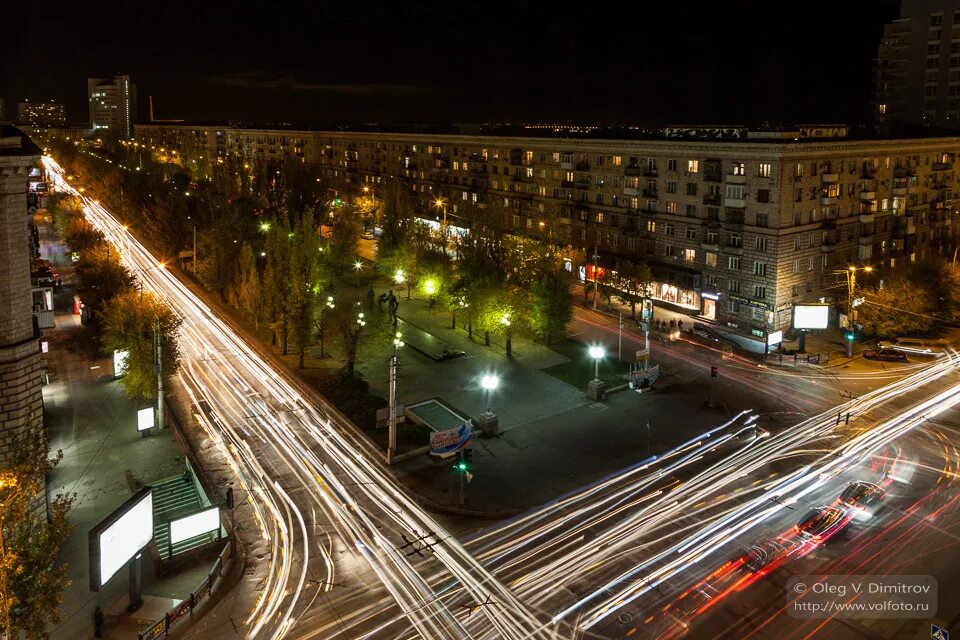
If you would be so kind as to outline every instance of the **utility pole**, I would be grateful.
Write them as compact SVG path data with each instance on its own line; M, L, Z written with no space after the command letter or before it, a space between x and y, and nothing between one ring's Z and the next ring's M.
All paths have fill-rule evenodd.
M623 316L622 311L619 315L618 338L618 361L622 361L622 332L624 325L623 320Z
M462 448L458 451L459 485L459 504L462 508L465 502L465 483L464 478L465 474L464 449Z
M164 425L164 396L162 366L162 352L161 325L159 316L155 316L154 321L155 368L157 375L157 429L163 429Z
M595 241L595 248L593 256L593 268L594 290L593 309L596 310L597 308L598 286L598 272L597 263L599 255L598 254L598 245Z
M394 347L393 353L390 359L388 387L389 406L388 429L387 465L392 465L396 455L397 445L397 389L398 349L404 345L401 339L402 334L397 332L393 341Z

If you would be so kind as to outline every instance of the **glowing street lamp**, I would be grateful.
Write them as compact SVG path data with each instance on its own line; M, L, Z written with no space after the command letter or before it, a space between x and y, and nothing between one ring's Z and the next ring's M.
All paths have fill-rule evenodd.
M589 356L595 360L595 373L594 382L599 382L599 361L605 357L605 349L601 346L594 345L589 348Z
M491 405L491 400L492 392L499 386L499 376L492 374L487 374L482 376L481 381L481 387L486 391L486 414L492 414Z
M501 324L505 327L506 351L507 357L512 357L512 333L511 322L509 318L509 313L506 313L500 320Z
M260 231L264 232L265 233L269 231L271 227L270 223L266 221L260 223L259 227Z
M360 286L360 274L362 270L363 266L362 261L358 260L354 264L354 268L356 272L357 278L357 283L358 289Z

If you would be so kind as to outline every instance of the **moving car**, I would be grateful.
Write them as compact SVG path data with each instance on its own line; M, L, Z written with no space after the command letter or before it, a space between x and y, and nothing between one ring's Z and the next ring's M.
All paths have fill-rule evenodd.
M934 339L912 338L898 338L895 342L881 341L878 345L880 349L894 349L898 351L920 355L939 356L945 354L950 346L946 342Z
M852 520L852 515L845 509L835 506L821 506L809 510L794 526L794 530L802 537L815 543L824 542L847 528Z
M787 540L778 538L772 538L763 540L757 544L743 550L744 567L752 573L757 573L789 554L796 546Z
M865 481L853 481L845 488L838 499L838 503L845 506L852 507L855 511L854 516L863 519L869 519L874 515L881 505L886 493L884 489L873 483Z
M907 358L906 353L899 351L894 348L881 348L868 350L864 352L863 357L869 360L900 362L906 362Z

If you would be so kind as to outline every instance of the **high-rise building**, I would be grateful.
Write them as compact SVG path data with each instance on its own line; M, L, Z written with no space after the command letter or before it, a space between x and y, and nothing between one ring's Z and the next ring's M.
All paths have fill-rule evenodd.
M0 468L11 461L18 437L35 440L43 428L42 375L43 363L39 340L39 331L33 319L33 298L30 275L31 270L29 232L27 221L28 180L31 169L36 165L42 151L17 129L9 125L0 125L0 189L4 195L0 200L0 253L4 258L0 263Z
M133 136L133 125L137 120L136 84L131 83L129 75L118 75L110 79L88 78L88 91L90 122L93 132L99 136L127 139Z
M322 180L345 193L360 193L363 186L382 196L385 182L398 180L417 204L418 215L433 225L443 222L468 228L479 209L506 233L533 237L570 250L570 270L591 282L595 266L601 275L640 261L649 264L654 278L649 294L661 303L684 309L725 329L740 345L761 351L765 334L790 330L794 304L824 301L837 304L846 294L845 271L851 265L872 265L878 282L884 272L937 255L951 258L960 241L960 201L955 196L955 159L960 156L960 136L901 139L854 139L841 126L803 127L789 131L751 131L734 128L672 128L634 139L534 137L537 128L522 136L258 129L148 124L136 126L135 147L190 167L274 165L280 171L286 162L303 162Z
M18 103L18 124L37 127L60 127L66 124L65 110L63 104L51 101L47 102L34 102L27 101Z
M885 26L874 69L874 114L877 125L882 129L918 125L955 128L960 128L960 0L902 0L900 17Z

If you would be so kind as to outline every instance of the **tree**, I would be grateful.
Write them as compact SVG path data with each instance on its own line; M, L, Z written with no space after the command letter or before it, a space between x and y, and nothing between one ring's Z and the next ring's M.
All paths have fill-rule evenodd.
M342 346L346 362L345 373L348 378L354 377L360 339L369 318L362 310L359 300L343 301L330 311L330 320L332 328L336 333Z
M0 628L5 626L5 616L9 614L10 628L6 638L50 638L48 629L62 622L59 612L64 590L71 584L66 572L68 566L54 562L59 550L74 529L66 517L74 504L75 494L60 493L53 498L46 512L37 508L38 496L44 491L43 478L63 458L60 450L53 458L48 458L49 444L45 429L34 432L12 433L10 450L13 456L10 466L0 473L0 525L2 529L0 555Z
M263 278L263 284L267 297L267 310L273 332L272 344L276 344L279 338L282 354L286 356L287 350L288 324L289 316L288 296L290 288L289 272L290 242L292 232L285 216L269 221L266 236L266 265Z
M332 236L328 253L330 265L337 269L338 273L342 274L346 263L355 258L357 245L360 238L361 230L357 218L351 209L345 206L334 209L332 216L331 232Z
M298 367L303 368L306 348L310 341L312 326L312 307L315 296L323 289L318 282L319 274L319 240L312 211L307 211L298 221L291 240L290 257L288 262L289 270L290 292L287 300L288 312L294 339L298 347Z
M631 318L636 320L636 304L649 297L651 284L654 279L648 265L644 262L635 263L631 262L622 262L617 273L619 281L619 291L618 296L623 302L631 305Z
M865 302L857 307L858 322L863 325L868 333L880 337L894 337L927 332L935 325L936 320L928 314L933 310L934 306L930 289L902 280L889 281L882 289L861 289Z
M76 274L82 282L79 293L86 306L98 313L102 313L109 301L118 294L131 288L134 283L134 276L120 263L120 256L114 247L105 241L100 241L81 253L80 259L76 264Z
M559 268L542 272L540 277L531 286L529 293L529 313L526 317L528 325L533 333L543 339L546 345L550 346L552 334L564 331L567 324L572 318L572 303L570 293L570 278L566 271Z
M382 234L378 243L378 259L385 257L404 245L408 234L413 227L414 217L410 204L409 196L403 184L397 180L391 180L386 186L382 205L383 215Z
M147 400L155 400L157 396L157 378L155 370L155 351L154 347L155 319L159 318L163 373L165 380L170 378L179 370L180 352L177 337L182 321L158 298L148 292L141 293L134 290L127 290L114 297L108 305L104 314L104 328L103 343L105 348L112 351L126 351L128 355L125 372L121 381L128 395Z
M232 297L232 304L252 319L256 330L259 330L260 322L264 319L266 312L266 298L263 288L262 280L250 245L245 243L241 251L239 263L240 278L234 290Z

